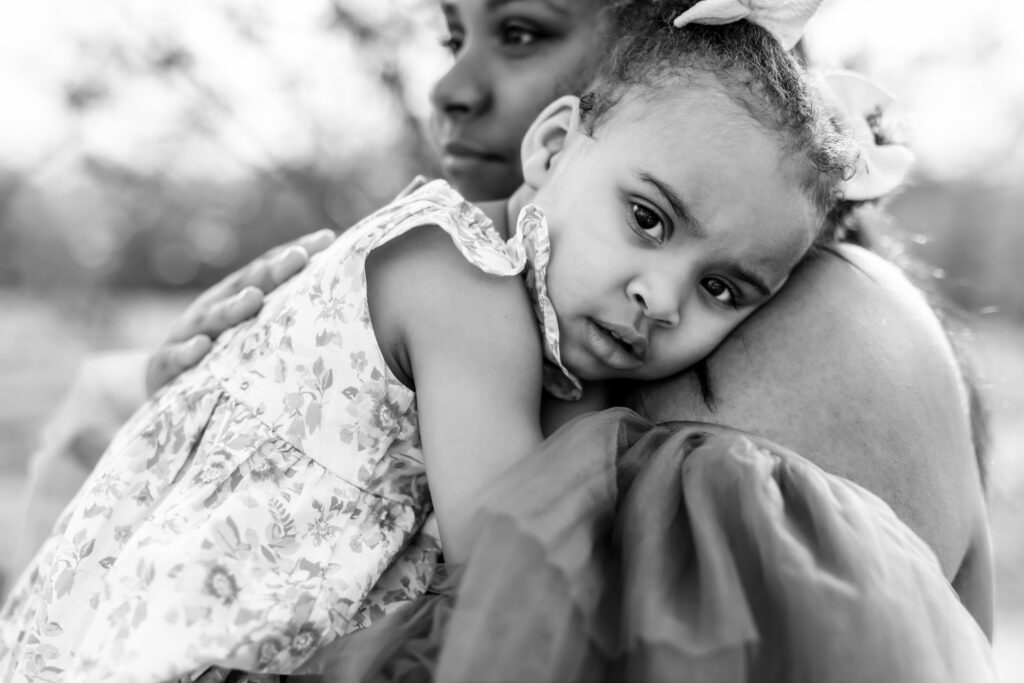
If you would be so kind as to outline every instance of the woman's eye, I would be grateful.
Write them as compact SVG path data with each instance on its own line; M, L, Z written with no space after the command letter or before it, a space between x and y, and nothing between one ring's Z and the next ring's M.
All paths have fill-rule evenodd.
M706 278L700 283L706 292L717 302L725 305L736 306L736 297L732 289L723 281L717 278Z
M501 38L502 44L515 47L524 47L535 43L539 38L539 34L535 29L517 24L504 25L501 30Z
M632 203L631 208L635 225L645 239L649 239L658 243L662 243L665 238L665 228L664 223L658 213L640 204Z
M441 46L449 51L454 55L457 55L462 46L463 42L462 36L458 35L454 32L451 32L450 34L441 38L440 41Z

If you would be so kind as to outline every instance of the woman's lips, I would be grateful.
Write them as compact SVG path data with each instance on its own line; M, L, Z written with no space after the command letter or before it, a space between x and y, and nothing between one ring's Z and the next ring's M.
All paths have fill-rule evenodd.
M504 155L494 153L481 146L462 142L450 142L441 147L441 161L445 167L461 168L474 166L480 164L503 164L507 161Z
M447 158L481 161L501 162L505 161L505 156L490 151L480 146L459 142L449 142L444 145L442 149L442 157Z

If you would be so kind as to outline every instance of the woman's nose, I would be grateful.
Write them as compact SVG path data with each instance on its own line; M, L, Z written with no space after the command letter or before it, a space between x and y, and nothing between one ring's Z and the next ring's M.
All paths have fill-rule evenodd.
M658 282L652 277L646 278L637 278L630 282L627 288L627 294L639 307L644 316L660 325L668 327L674 327L680 323L681 317L682 298L676 289L669 282Z
M431 102L437 112L453 119L464 118L479 114L490 105L491 91L478 59L474 59L465 47L452 66L436 83L431 93Z

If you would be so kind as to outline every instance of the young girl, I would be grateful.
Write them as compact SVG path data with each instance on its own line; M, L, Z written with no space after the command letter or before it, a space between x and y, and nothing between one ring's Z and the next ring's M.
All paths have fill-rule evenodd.
M774 294L821 233L848 162L844 145L817 114L795 62L766 31L749 23L677 29L655 15L633 23L585 97L562 97L550 104L529 129L522 144L523 185L506 201L473 206L442 181L431 183L356 225L268 301L255 321L224 336L206 360L158 394L125 426L3 607L2 661L7 679L161 681L188 674L212 663L254 670L291 672L319 645L367 623L388 605L423 591L425 577L408 576L393 596L370 591L433 508L437 515L447 560L465 558L480 490L542 440L538 417L542 385L566 398L599 396L602 382L623 378L656 379L681 371L710 352L733 328Z

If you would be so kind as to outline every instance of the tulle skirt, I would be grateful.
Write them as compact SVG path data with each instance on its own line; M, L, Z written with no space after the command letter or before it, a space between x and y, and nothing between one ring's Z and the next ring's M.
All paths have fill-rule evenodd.
M656 426L626 409L615 409L578 418L549 439L537 453L515 467L494 487L484 514L479 515L475 548L464 566L439 568L432 590L412 605L327 647L314 664L328 681L659 681L713 683L748 681L923 682L996 680L989 644L944 577L932 551L876 496L769 442L707 425L680 423Z

